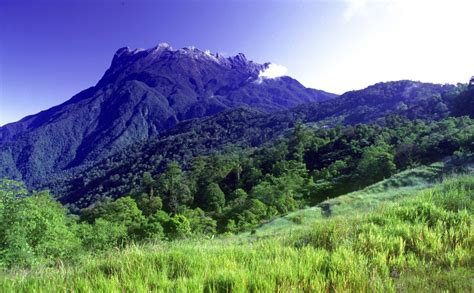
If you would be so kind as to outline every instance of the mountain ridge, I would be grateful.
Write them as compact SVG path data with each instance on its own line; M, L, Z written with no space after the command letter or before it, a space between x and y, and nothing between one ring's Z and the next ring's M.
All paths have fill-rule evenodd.
M381 83L362 90L350 92L332 100L306 104L287 110L267 114L251 108L237 108L224 111L212 116L182 122L153 139L133 145L128 149L109 157L82 171L80 175L59 183L63 187L56 194L64 195L60 200L66 204L81 198L99 194L113 197L125 194L141 179L140 174L145 171L158 175L173 159L184 166L188 165L194 157L206 155L225 150L229 146L246 149L270 144L276 139L289 131L299 123L307 124L317 128L325 128L340 125L353 125L361 123L375 123L383 125L390 120L390 116L411 120L418 119L426 121L441 120L449 116L451 112L437 110L437 104L450 105L451 93L456 89L451 86L421 83L408 81L396 81L398 82ZM371 97L370 91L375 91L374 101L365 102L355 107L354 102L361 101L360 97ZM414 89L415 93L401 96L396 89L401 87ZM43 188L58 185L51 183L43 186ZM404 108L399 109L399 103L406 103Z
M28 116L15 123L11 123L0 127L0 176L23 180L29 185L35 184L39 180L62 171L105 158L132 144L152 138L182 121L212 115L228 109L244 106L248 106L267 113L290 108L308 102L329 99L337 96L326 92L306 88L297 81L289 77L259 79L259 75L270 63L258 64L249 60L242 54L226 58L193 48L173 49L168 45L162 44L147 50L131 50L127 48L119 49L115 54L110 67L96 85L80 92L64 103L34 115ZM39 179L29 180L35 177Z

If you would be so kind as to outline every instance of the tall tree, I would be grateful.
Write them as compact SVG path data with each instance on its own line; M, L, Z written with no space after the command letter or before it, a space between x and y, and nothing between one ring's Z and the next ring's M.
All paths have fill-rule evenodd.
M360 179L362 185L367 185L384 179L389 177L393 174L396 169L394 162L394 155L389 151L389 147L384 144L380 144L382 145L377 145L366 147L363 152L362 157L358 164L357 171L357 175Z
M206 191L208 205L208 209L215 212L220 213L225 204L225 196L219 185L215 183L212 183L207 186Z
M158 194L162 197L163 201L163 205L165 210L171 213L178 213L180 205L186 205L190 203L192 199L190 190L188 186L182 170L180 166L175 162L171 162L173 163L168 164L167 168L165 172L161 174L157 181L157 190Z

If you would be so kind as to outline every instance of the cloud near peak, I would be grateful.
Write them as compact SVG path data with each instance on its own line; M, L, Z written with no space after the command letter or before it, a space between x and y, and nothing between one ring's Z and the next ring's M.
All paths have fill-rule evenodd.
M267 68L259 72L259 76L258 76L260 81L264 79L272 79L280 77L286 75L288 70L285 66L272 63L270 63Z

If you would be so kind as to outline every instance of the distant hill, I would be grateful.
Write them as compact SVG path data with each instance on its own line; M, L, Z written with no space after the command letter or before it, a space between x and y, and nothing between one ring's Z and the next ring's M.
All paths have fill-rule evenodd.
M410 119L419 119L438 120L446 117L452 114L452 107L453 101L458 94L463 88L447 84L443 85L405 80L398 81L378 83L361 90L350 91L331 101L324 101L311 107L304 106L296 107L298 112L302 112L313 120L320 120L338 116L340 122L347 124L368 123L386 115L393 114L401 115Z
M451 114L448 108L457 88L449 85L438 85L407 81L397 82L381 83L362 90L350 92L334 99L317 103L310 103L288 110L268 114L249 108L238 108L225 111L210 117L185 121L166 131L154 139L134 145L85 169L77 176L72 176L64 182L63 177L56 180L46 182L42 187L56 189L56 194L65 195L60 199L65 203L74 203L81 201L85 204L92 202L101 195L113 197L129 192L134 185L138 184L144 171L148 171L154 174L161 172L170 161L175 160L186 166L197 156L223 150L230 145L243 148L256 147L269 142L292 129L299 122L309 124L315 127L330 127L339 123L349 124L383 122L386 115L397 115L411 119L438 120Z

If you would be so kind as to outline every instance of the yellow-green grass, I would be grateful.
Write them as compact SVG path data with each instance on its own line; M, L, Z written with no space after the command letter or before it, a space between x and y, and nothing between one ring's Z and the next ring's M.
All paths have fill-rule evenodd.
M471 164L466 163L462 165L454 167L441 161L427 166L421 166L398 173L389 178L360 190L344 195L329 199L314 207L310 207L292 212L285 216L276 218L262 225L251 234L250 232L240 234L244 237L253 236L257 235L263 237L280 233L286 234L305 229L313 223L327 217L335 217L339 216L346 217L352 214L357 214L366 212L385 204L395 202L414 195L420 190L433 186L443 180L443 178L456 176L456 172L461 174L466 173L473 174L471 169ZM330 210L329 214L326 210Z
M6 271L0 278L0 292L7 292L251 292L372 292L415 291L434 292L439 291L474 292L474 243L473 218L474 176L459 176L447 180L433 187L417 191L411 196L392 203L386 203L366 213L352 213L346 217L338 216L316 220L305 229L291 233L280 233L272 237L259 238L257 233L252 237L226 237L209 240L191 240L129 247L122 250L111 251L102 255L88 256L76 264L59 264L53 268L40 268L30 271Z

